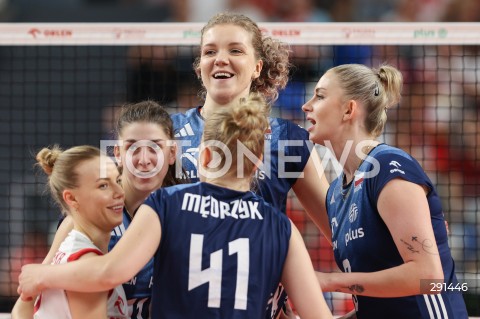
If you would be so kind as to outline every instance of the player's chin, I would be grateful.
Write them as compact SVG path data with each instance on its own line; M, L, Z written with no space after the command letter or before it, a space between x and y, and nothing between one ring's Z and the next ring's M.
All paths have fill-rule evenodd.
M316 144L320 144L320 140L317 133L313 130L310 130L309 133L309 140L314 143Z
M147 191L153 191L161 187L162 185L163 179L155 178L157 177L153 177L147 178L143 177L141 178L137 178L136 181L135 185L138 190Z

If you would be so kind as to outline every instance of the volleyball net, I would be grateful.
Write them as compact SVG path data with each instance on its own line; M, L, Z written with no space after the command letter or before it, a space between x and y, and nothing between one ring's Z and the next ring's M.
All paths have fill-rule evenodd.
M56 228L59 213L45 192L45 178L34 169L34 155L41 147L57 143L64 147L83 144L100 145L100 140L112 139L113 122L121 104L153 98L168 107L170 112L179 112L202 103L197 94L200 88L191 66L199 50L201 24L160 23L156 24L35 24L0 24L0 177L0 311L9 312L16 296L17 278L22 264L42 261ZM480 248L480 91L479 24L401 23L377 23L371 24L349 23L321 24L299 23L260 23L263 33L291 44L293 69L287 88L282 91L273 109L273 115L291 120L301 125L306 123L300 106L312 95L315 84L326 69L343 63L362 63L373 67L385 62L400 68L405 80L402 100L399 107L389 110L387 123L382 140L407 151L417 158L435 185L441 197L450 232L449 239L459 278L467 280L469 288L465 295L470 315L480 315ZM326 272L336 270L331 249L292 194L288 203L288 213L302 233L316 269ZM327 294L327 300L335 314L342 314L354 307L348 297L342 294ZM335 178L334 164L327 166L328 179ZM319 147L320 155L326 151Z

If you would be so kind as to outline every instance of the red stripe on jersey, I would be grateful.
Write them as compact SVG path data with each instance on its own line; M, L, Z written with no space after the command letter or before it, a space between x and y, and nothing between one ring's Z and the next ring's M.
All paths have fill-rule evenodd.
M67 262L73 261L77 260L84 255L92 252L98 255L103 255L103 254L100 250L93 248L87 248L77 251L77 252L72 254L68 257Z
M39 309L41 305L42 298L42 294L40 294L34 305L34 313L33 311L34 315Z

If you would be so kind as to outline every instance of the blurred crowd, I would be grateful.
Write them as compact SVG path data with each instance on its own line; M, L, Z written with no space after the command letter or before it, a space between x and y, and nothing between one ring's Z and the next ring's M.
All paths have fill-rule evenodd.
M400 22L431 21L470 22L480 21L480 3L475 0L334 0L211 0L207 1L185 0L45 0L41 1L29 0L0 0L0 20L6 22L168 22L204 22L216 12L228 10L244 13L257 21L292 22L374 22L383 21Z

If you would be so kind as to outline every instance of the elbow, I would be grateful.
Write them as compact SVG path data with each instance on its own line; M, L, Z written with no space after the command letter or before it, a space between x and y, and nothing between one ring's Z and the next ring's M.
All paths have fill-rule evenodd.
M444 280L444 275L442 269L439 270L441 271L433 271L429 277L426 279L433 280L443 282Z
M443 282L444 280L444 276L443 269L439 258L438 261L435 261L431 263L431 264L424 268L423 275L423 279L439 281Z
M443 270L440 261L434 264L424 270L420 282L421 290L421 294L439 294L443 291L446 285Z

